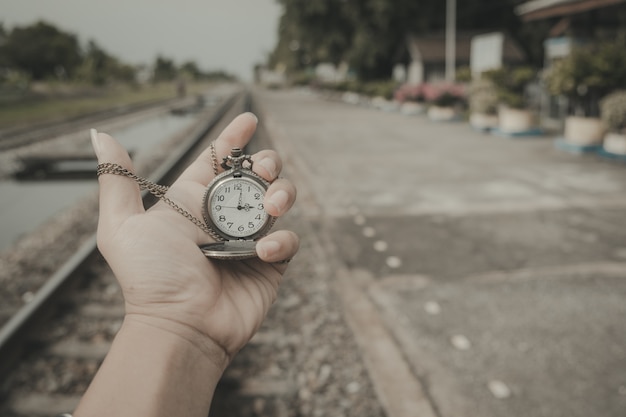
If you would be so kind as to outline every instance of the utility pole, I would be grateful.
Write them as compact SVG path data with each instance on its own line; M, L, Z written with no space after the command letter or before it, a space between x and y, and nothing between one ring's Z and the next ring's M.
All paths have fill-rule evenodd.
M446 7L446 40L445 55L446 59L445 64L445 77L446 81L453 82L455 81L456 64L456 0L447 0Z

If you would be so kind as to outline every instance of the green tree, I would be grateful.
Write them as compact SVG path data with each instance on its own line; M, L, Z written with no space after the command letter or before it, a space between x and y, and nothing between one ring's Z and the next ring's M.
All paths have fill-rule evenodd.
M2 47L3 60L9 66L27 73L34 79L42 79L50 77L71 77L82 60L79 42L75 35L60 30L45 21L40 21L30 26L16 27L6 36L4 45Z
M346 56L361 78L367 80L390 78L393 67L397 62L408 62L406 43L407 34L427 31L426 26L432 24L435 19L424 20L421 16L425 13L432 17L438 15L428 10L437 8L443 1L433 2L405 1L375 0L365 0L365 1L349 3L349 11L354 27L351 49L347 52Z
M283 7L283 14L280 21L278 42L268 61L271 66L282 63L290 70L300 70L323 61L332 62L348 61L361 80L389 78L394 64L408 62L409 58L405 43L408 34L420 35L445 30L446 2L439 0L278 0ZM514 13L514 7L520 0L465 0L457 2L457 30L505 30L515 37L527 54L536 63L540 63L542 34L548 29L544 27L527 29Z
M203 73L195 61L188 61L183 63L180 68L180 72L184 74L194 80L198 80L204 77Z
M117 58L111 55L98 45L95 41L91 40L87 45L83 61L80 67L77 71L77 78L85 80L96 85L103 85L110 81L114 80L128 82L133 82L135 79L136 70L130 65L123 63Z
M0 70L9 66L9 63L5 47L7 41L7 37L8 35L5 28L4 29L4 25L1 21L0 24Z
M314 1L300 0L278 0L283 6L284 12L279 23L279 41L274 51L270 56L270 65L274 66L280 62L290 70L300 70L320 62L332 62L337 64L344 59L346 50L350 47L353 29L353 25L347 11L347 2L334 0L318 0Z
M154 64L154 68L153 81L157 82L160 81L171 81L175 79L177 75L178 71L174 61L159 55L156 59Z

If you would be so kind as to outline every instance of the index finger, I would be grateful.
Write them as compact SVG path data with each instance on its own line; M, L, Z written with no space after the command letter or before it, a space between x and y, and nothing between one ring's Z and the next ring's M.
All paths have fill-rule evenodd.
M257 117L253 114L248 112L238 116L226 127L215 141L215 157L219 165L222 158L230 154L231 149L237 147L243 149L252 137L256 128L258 121ZM206 186L215 176L213 163L214 157L212 153L211 147L207 147L198 157L180 176L176 182L181 181L190 181L199 183Z

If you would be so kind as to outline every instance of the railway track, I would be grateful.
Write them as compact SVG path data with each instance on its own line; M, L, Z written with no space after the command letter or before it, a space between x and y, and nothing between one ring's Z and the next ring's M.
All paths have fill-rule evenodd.
M0 415L5 417L48 416L72 410L97 369L121 323L124 313L123 300L115 279L97 250L94 232L73 256L36 291L24 306L13 314L0 330ZM192 131L149 177L152 181L168 184L199 154L236 115L244 111L254 111L251 95L247 93L238 93L225 100L204 123ZM147 207L155 202L151 195L144 194L144 203ZM260 145L253 141L248 152L255 152Z
M186 106L191 106L195 99L191 98L172 98L157 100L111 108L78 116L65 120L40 123L34 126L23 126L13 129L7 129L0 131L0 151L3 151L53 138L66 133L70 130L83 130L102 122L116 118L150 112L163 107L169 107L174 109Z

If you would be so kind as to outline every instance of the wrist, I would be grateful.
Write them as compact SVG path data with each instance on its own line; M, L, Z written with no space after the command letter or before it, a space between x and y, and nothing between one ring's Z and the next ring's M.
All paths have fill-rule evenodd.
M208 414L214 390L228 362L228 357L223 349L191 328L170 320L137 314L127 314L110 350L75 412L75 417L125 415L159 417L178 415L193 417L202 417Z
M171 344L174 349L178 348L183 352L192 349L196 351L198 358L203 360L205 364L212 367L216 372L223 373L231 360L225 348L210 338L191 326L174 320L146 315L138 313L126 313L122 327L129 331L140 331L145 334L149 334L151 340L155 343L163 342Z

